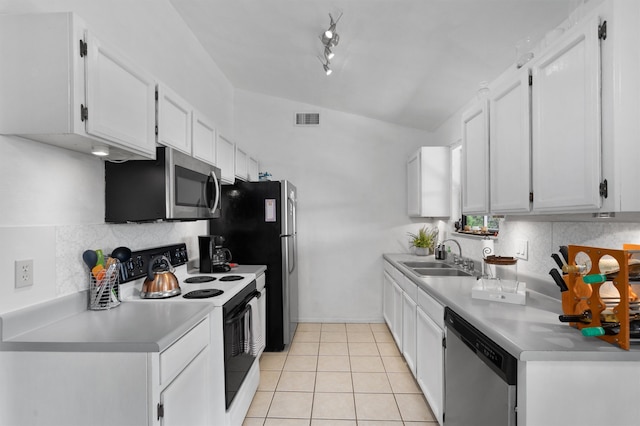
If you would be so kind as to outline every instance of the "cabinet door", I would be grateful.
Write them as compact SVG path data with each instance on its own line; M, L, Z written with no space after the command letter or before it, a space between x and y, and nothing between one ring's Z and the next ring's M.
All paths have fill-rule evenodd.
M164 390L160 396L160 401L164 408L164 414L160 421L162 426L205 425L210 424L209 417L209 400L208 375L210 360L208 354L210 349L206 347Z
M415 217L420 215L421 194L421 189L420 185L421 181L420 170L420 151L416 151L407 161L407 183L408 197L407 199L408 203L407 207L409 216Z
M414 376L416 375L416 311L417 306L416 302L409 297L407 293L403 293L402 298L402 353L409 368Z
M192 154L192 129L191 106L182 98L166 86L158 84L158 99L157 103L158 117L158 143L167 146L172 147L191 156Z
M530 211L531 174L530 141L531 129L529 71L526 69L498 86L492 89L489 103L490 119L490 209L492 213L505 213L526 212Z
M403 292L399 285L394 281L392 281L393 301L393 318L392 323L393 327L391 329L392 334L400 351L402 351L403 347L403 343L402 338L403 334L402 330L403 316L402 310L403 306Z
M87 133L106 139L128 150L149 156L155 157L155 82L151 75L131 64L112 48L99 41L91 32L87 31L87 41L88 45L86 81L88 114L86 122Z
M196 111L193 111L192 120L192 156L213 165L217 165L216 146L216 130L212 122Z
M409 216L416 217L450 217L451 197L451 174L450 170L451 158L449 147L421 147L415 154L410 157L407 163L408 209Z
M235 180L235 144L225 137L219 135L216 143L218 156L217 161L217 165L221 170L221 180L225 183L233 184Z
M394 304L393 282L392 279L386 271L383 274L383 316L390 330L393 330L393 322L394 316L393 312Z
M599 20L594 18L572 29L545 54L540 57L532 66L533 85L532 94L533 139L532 143L533 159L533 210L541 212L568 211L595 211L601 206L599 187L601 176L601 135L600 48L598 34Z
M246 152L236 145L235 150L235 177L241 180L246 181L248 180L248 156Z
M259 164L258 160L252 157L249 157L248 164L248 177L249 181L254 182L259 181Z
M464 214L485 214L489 212L489 144L488 105L486 100L477 103L474 107L464 113L462 117L462 209Z
M417 313L416 336L417 334L416 361L416 379L428 402L436 418L441 425L443 424L444 370L443 372L444 360L444 353L442 343L444 336L443 330L422 311L419 307Z

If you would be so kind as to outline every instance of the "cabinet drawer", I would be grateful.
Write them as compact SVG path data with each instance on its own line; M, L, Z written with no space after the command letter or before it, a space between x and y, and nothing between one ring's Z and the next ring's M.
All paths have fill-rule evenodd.
M418 305L440 328L444 330L444 306L442 305L432 297L424 291L422 289L418 289L417 301Z
M160 384L163 385L169 382L179 373L183 370L185 366L195 358L200 351L208 345L210 337L209 324L209 317L201 322L181 338L160 354Z
M385 261L384 265L384 269L391 277L397 284L402 285L401 282L404 278L404 276L402 272L395 268L392 264L387 261Z
M398 283L403 290L411 300L417 303L418 297L418 286L408 278L402 275Z

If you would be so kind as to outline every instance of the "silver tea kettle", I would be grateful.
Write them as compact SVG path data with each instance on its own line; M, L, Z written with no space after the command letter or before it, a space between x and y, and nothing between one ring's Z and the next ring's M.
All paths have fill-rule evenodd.
M173 274L174 270L168 258L163 255L158 256L154 256L149 263L147 276L142 286L140 297L145 299L164 298L172 297L181 294L181 290L177 277Z

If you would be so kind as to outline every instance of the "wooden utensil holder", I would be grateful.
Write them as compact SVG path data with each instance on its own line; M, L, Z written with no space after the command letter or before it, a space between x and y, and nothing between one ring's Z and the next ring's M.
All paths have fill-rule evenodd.
M600 259L604 256L610 256L617 261L619 268L618 274L611 280L613 285L619 293L619 303L611 309L620 321L620 332L615 335L608 335L596 336L600 339L626 350L630 349L629 317L630 313L629 294L629 278L628 261L632 254L640 252L636 250L623 250L607 249L595 247L568 245L569 265L577 265L575 256L582 252L589 257L592 266L586 275L601 274L600 265ZM569 324L579 329L587 327L602 327L601 314L607 307L600 294L600 287L605 283L591 284L585 284L582 274L571 272L562 276L569 290L562 292L562 308L565 315L581 315L587 310L591 310L591 324L573 322Z

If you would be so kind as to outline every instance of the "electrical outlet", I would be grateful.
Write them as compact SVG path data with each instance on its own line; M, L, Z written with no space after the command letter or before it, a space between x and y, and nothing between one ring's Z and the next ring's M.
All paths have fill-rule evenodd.
M516 249L516 253L515 257L519 259L526 260L528 260L528 241L526 240L520 239L515 241Z
M31 259L25 260L15 261L15 288L19 288L31 286L34 284L33 269L33 260Z

